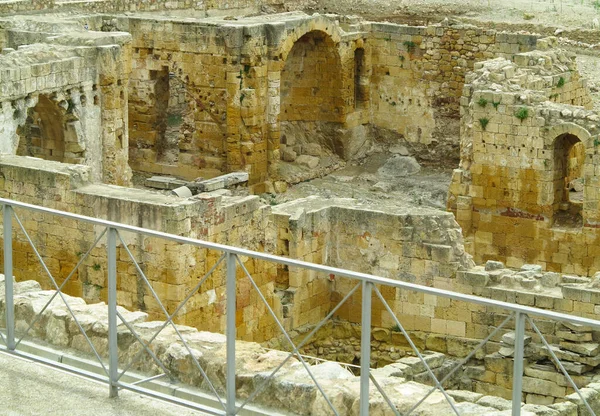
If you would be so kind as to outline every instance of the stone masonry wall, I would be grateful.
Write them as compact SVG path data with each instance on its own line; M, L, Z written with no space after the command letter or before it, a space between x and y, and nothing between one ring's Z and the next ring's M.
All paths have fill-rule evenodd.
M318 198L309 198L287 203L274 209L278 237L277 248L279 254L308 261L420 284L439 287L453 287L455 271L467 268L472 264L468 255L464 252L460 230L452 216L435 211L402 211L395 207L382 207L376 210L350 200L322 200ZM278 281L287 327L291 329L318 323L358 282L335 276L324 276L307 270L278 270ZM385 290L383 296L390 301L390 305L406 322L409 329L431 329L433 315L424 313L423 297L409 295L400 291ZM351 322L360 322L361 298L359 289L337 312L336 317ZM392 326L391 318L383 310L383 305L374 301L373 326ZM450 323L444 322L444 333L465 335L465 323L461 319L449 317Z
M128 138L126 128L126 98L129 73L128 34L121 34L110 39L114 44L105 46L76 48L58 45L38 44L20 47L15 51L6 51L0 58L2 68L0 102L1 109L0 128L4 138L0 152L15 155L17 148L32 140L27 130L32 126L42 131L43 146L49 149L65 149L60 161L71 163L82 163L90 165L93 180L117 184L128 184L131 174L127 161ZM54 126L44 125L38 126L30 119L39 117L35 112L36 105L43 102L55 115L46 121ZM34 154L23 150L24 155ZM62 134L50 134L57 131Z
M371 103L373 114L371 122L376 126L402 136L415 153L425 160L435 161L442 157L447 158L450 154L458 159L459 103L466 74L473 69L475 62L499 56L510 56L517 53L535 49L537 36L510 34L468 26L442 26L414 27L385 23L369 23L369 29L372 54Z
M140 190L89 183L89 169L84 166L10 156L1 156L2 197L66 211L206 240L261 250L272 250L271 228L267 222L268 207L259 205L257 197L241 197L233 198L207 194L188 200ZM172 313L187 294L216 262L220 253L179 245L163 240L124 233L122 237L168 311ZM18 214L45 261L49 270L60 285L103 230L84 223L17 210ZM218 332L224 328L224 268L220 267L203 285L177 317L176 322L197 325ZM244 277L242 270L238 269L239 335L241 339L266 340L275 336L275 324L267 314L265 307ZM118 244L118 301L120 305L145 312L156 318L164 316L146 284L142 281L123 246ZM106 241L105 236L65 286L65 292L93 301L106 300ZM18 280L34 276L46 288L51 289L50 281L15 221L14 272ZM278 298L274 296L275 266L244 258L244 263L275 311L279 311Z
M590 275L600 270L596 250L599 236L596 225L599 219L597 181L597 129L598 113L584 109L591 105L585 82L580 79L572 60L562 52L540 51L515 56L514 61L493 60L479 66L464 90L461 135L461 166L454 174L450 192L449 207L456 211L457 218L470 242L467 249L473 253L477 263L492 259L506 262L507 266L516 267L528 262L541 264L545 270ZM585 148L579 200L566 186L569 145L579 141ZM505 86L505 79L522 86L515 92Z

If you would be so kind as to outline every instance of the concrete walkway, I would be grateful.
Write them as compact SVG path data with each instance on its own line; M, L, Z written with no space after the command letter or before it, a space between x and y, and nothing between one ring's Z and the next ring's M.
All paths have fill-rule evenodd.
M5 416L27 416L31 415L50 416L143 416L151 415L172 416L199 416L205 414L199 412L153 399L130 391L120 391L118 399L108 399L108 386L74 375L2 353L0 353L0 398L1 414Z

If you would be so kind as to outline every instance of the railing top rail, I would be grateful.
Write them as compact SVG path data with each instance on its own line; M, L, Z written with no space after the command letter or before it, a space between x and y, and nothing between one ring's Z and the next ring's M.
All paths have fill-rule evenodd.
M293 267L297 267L342 277L384 285L476 304L488 307L494 307L548 319L560 321L566 321L595 328L600 330L600 321L592 319L500 301L416 284L349 270L332 267L255 251L201 240L143 228L107 220L99 219L8 199L0 198L0 205L5 206L18 207L34 211L46 213L77 220L97 225L168 240L184 244L190 244L196 246L277 263Z

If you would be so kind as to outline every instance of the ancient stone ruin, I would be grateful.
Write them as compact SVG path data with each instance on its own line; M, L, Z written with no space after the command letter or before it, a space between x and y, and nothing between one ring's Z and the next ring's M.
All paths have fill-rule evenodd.
M107 220L447 290L595 319L600 311L600 99L585 60L597 56L598 26L556 28L549 24L486 23L476 18L402 12L383 16L339 4L335 11L331 1L251 0L189 2L0 0L0 197ZM443 378L451 400L464 415L510 414L515 327L510 323L454 373L449 372L510 315L507 311L389 287L382 294L437 377ZM97 348L106 355L106 237L86 254L101 232L94 225L21 210L18 216L49 270L42 267L26 236L15 227L13 259L17 291L17 331L24 331L53 293L46 271L63 283L85 253L85 260L62 288ZM521 414L568 416L589 414L585 405L550 356L553 351L596 412L600 412L600 332L589 327L538 319L539 334L527 326ZM220 260L217 252L126 232L117 248L117 296L121 312L147 339L166 316L138 274L142 270L169 313L175 311L190 289ZM356 281L250 258L241 259L293 341L301 340L352 291ZM343 415L358 414L361 301L360 290L352 295L301 349ZM371 368L401 414L408 411L431 388L431 377L382 303L372 301ZM240 370L237 381L238 397L247 398L263 374L281 363L290 347L251 284L238 275L237 330ZM217 268L174 318L220 391L224 390L225 271ZM258 405L293 414L328 414L322 398L294 358L256 399ZM58 299L34 326L28 338L79 354L91 353ZM192 356L168 333L153 347L179 381L205 391L207 385L191 371ZM418 415L454 414L439 390L427 398ZM140 351L134 339L121 334L120 354L130 358ZM388 403L374 390L370 410L386 415ZM155 364L140 362L136 371L157 375Z

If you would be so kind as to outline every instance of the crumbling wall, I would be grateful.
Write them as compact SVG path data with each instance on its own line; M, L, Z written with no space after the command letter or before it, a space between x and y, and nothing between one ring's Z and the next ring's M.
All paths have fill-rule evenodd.
M404 140L421 159L432 162L451 157L458 159L459 107L465 76L477 61L498 56L506 56L534 49L536 45L536 36L500 33L468 26L452 26L434 25L426 27L415 27L386 23L370 23L373 74L371 81L371 105L373 112L372 122L376 127L387 130L374 133L384 140Z
M117 40L121 45L77 48L44 44L24 46L15 51L9 51L0 57L4 70L1 81L4 87L0 100L2 111L0 126L4 138L0 152L10 154L30 155L70 163L86 164L91 167L91 174L94 180L118 184L128 184L131 175L127 162L127 132L123 129L128 120L125 115L128 74L128 35L122 34Z
M243 197L229 198L207 193L191 200L128 188L90 183L90 171L88 167L14 156L0 156L1 196L47 207L181 235L259 250L273 251L272 227L268 222L268 207L262 206L257 197ZM188 293L218 260L220 253L177 244L164 240L122 232L123 240L134 256L168 311L172 313ZM18 214L48 267L60 285L104 229L87 224L17 209ZM176 321L216 331L224 329L224 299L225 269L221 265L177 315ZM238 269L238 306L240 317L238 333L240 338L260 341L272 338L278 329L243 273ZM118 243L118 269L119 278L117 296L120 305L149 313L151 317L162 318L164 314L147 286L141 279L123 244ZM99 244L64 286L66 292L92 301L107 300L106 236ZM18 280L34 278L48 289L54 288L24 235L14 222L14 273ZM276 266L245 258L244 263L274 310L279 311L278 299L274 294Z
M597 200L597 113L585 109L592 105L584 80L580 79L573 60L560 51L539 51L514 56L514 61L494 60L477 66L462 97L461 146L461 166L454 173L450 191L449 205L472 244L468 246L478 262L494 259L516 267L528 262L541 264L546 270L591 275L600 269L595 250L598 241L597 224L599 218ZM568 185L569 148L579 142L585 149L585 158L578 184ZM520 89L514 90L515 83Z
M444 288L452 287L456 271L472 266L470 258L464 251L460 229L452 217L436 211L399 211L391 206L374 210L353 200L322 200L318 198L307 198L275 207L275 221L278 231L278 253L309 261L400 280ZM326 276L307 270L279 270L280 275L284 273L285 279L280 281L288 328L296 328L309 324L317 324L358 282L337 276ZM431 328L433 315L423 313L423 295L409 294L394 290L385 290L384 295L392 307L407 324L408 329L420 328L426 330ZM336 313L336 318L355 323L360 322L360 289ZM374 303L373 325L387 327L393 325L392 318L385 313L382 303ZM463 329L456 331L454 323L446 326L450 332L459 335L465 335L465 323L456 318L456 325Z

